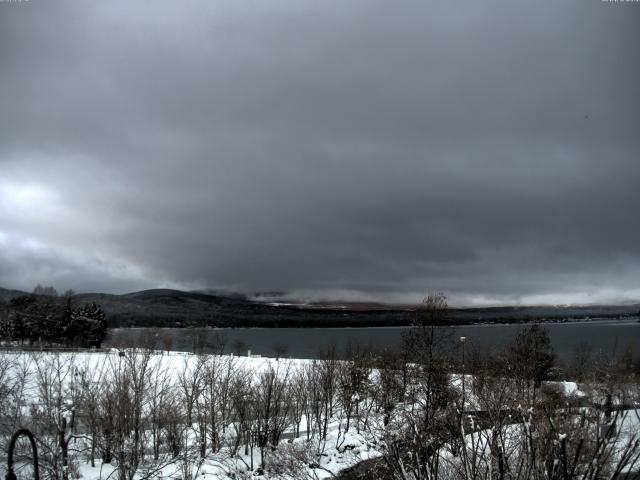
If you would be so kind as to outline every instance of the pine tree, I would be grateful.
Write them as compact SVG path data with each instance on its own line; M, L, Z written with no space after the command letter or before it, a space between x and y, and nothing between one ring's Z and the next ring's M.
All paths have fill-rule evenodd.
M74 324L82 328L81 332L84 333L83 338L83 343L89 346L99 347L106 337L107 331L107 326L106 317L101 307L95 303L84 304L75 311L75 319Z

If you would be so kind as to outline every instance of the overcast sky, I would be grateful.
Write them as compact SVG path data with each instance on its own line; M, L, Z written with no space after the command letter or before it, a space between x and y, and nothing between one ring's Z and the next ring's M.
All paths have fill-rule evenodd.
M454 304L640 302L640 3L606 3L599 0L363 1L62 1L0 2L0 286L31 290L38 281L61 290L123 292L154 287L284 290L306 297L411 300L430 290L443 290Z

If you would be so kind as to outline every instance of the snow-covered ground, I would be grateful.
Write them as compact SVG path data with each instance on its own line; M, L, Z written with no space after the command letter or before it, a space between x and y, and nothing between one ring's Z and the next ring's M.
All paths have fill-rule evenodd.
M307 440L306 417L302 416L298 439L292 426L286 429L282 436L283 440L277 449L282 457L289 456L298 459L298 463L314 466L296 472L293 477L285 475L271 478L307 478L314 479L330 478L339 471L371 458L379 456L380 452L370 446L362 435L356 433L354 428L345 433L337 414L328 423L326 439L321 440L317 434ZM95 383L101 381L106 372L115 370L125 358L115 349L107 353L103 352L54 353L10 351L0 352L0 357L10 361L10 371L5 372L3 380L8 384L19 381L18 376L24 378L23 395L27 400L21 409L27 426L30 409L41 403L42 388L38 384L38 376L42 374L42 368L52 368L57 365L66 372L64 381L69 387L80 373ZM260 461L260 448L254 447L252 452L240 447L236 456L230 457L225 447L216 453L209 453L203 461L197 459L191 468L202 478L228 479L251 478L251 472L259 471ZM255 378L270 370L293 373L314 361L302 359L277 359L273 358L226 355L216 357L222 362L232 361L234 369L247 372ZM188 370L194 370L204 357L188 353L159 351L149 357L149 370L164 372L177 389L180 377ZM79 477L90 480L113 479L117 476L116 467L97 458L93 468L86 454L75 455ZM184 463L179 459L173 461L167 458L150 478L159 479L170 479L184 478ZM81 431L71 442L70 449L86 450L86 444ZM4 457L1 453L0 477L6 474ZM145 466L142 465L140 478L144 477ZM261 478L270 478L267 474Z
M382 455L380 444L373 433L361 434L354 425L345 433L344 411L337 407L328 422L326 439L321 439L317 432L306 432L307 418L302 415L297 439L293 424L287 426L277 450L268 452L270 473L259 477L266 479L317 479L332 478L339 472L356 464ZM43 391L38 379L53 372L57 368L64 373L65 392L72 390L71 386L80 378L96 385L103 381L107 372L117 371L126 358L144 358L144 353L126 352L125 357L117 349L109 352L52 353L8 351L0 353L0 378L4 390L22 381L22 396L25 400L21 406L22 421L28 425L30 415L43 401ZM242 445L234 455L230 454L230 440L218 452L208 453L202 461L197 454L190 457L191 464L185 469L186 457L172 457L167 454L158 462L142 463L137 479L181 479L198 477L225 480L251 478L260 472L261 457L259 448L247 449ZM234 371L241 371L256 380L268 372L286 373L291 376L313 364L315 360L235 356L212 356L224 366L232 362ZM179 389L180 380L187 374L196 370L205 357L188 353L159 351L148 357L150 370L162 373L174 389ZM116 463L108 464L97 458L92 468L87 451L87 442L81 430L69 443L75 459L77 475L88 480L116 479L117 475ZM469 388L475 379L470 376L450 375L451 386L462 392L465 384L464 406L466 411L481 410L481 405ZM640 429L640 411L627 411L620 425L622 442ZM574 382L548 382L566 397L580 398L586 395ZM465 437L471 444L488 443L491 433L487 431L478 431ZM1 455L0 475L4 477L6 460ZM194 424L191 439L186 443L197 444ZM226 432L233 433L233 424L228 424ZM372 423L381 421L373 415ZM5 413L0 412L0 421L4 418ZM370 374L375 378L377 371ZM516 427L506 426L515 431Z

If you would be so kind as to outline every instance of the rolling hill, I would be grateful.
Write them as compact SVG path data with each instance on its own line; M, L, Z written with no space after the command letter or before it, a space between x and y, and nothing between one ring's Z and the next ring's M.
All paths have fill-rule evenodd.
M119 295L99 293L85 293L72 296L72 303L97 303L105 310L110 327L176 327L199 326L238 327L340 327L391 326L410 325L416 318L416 308L412 306L392 306L380 304L302 304L274 305L247 299L241 295L183 291L168 289L153 289ZM636 316L640 313L640 304L620 306L573 306L565 307L543 306L512 306L481 308L450 308L449 319L454 324L484 323L517 323L533 321L560 321L590 318L612 318ZM5 303L14 297L28 294L17 290L0 289L0 299Z

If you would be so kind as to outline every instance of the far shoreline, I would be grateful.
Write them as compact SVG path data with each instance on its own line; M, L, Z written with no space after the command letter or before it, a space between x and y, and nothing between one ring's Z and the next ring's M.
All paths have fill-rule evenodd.
M327 330L343 330L415 328L417 325L376 325L358 326L346 325L341 327L333 325L324 327L315 325L309 326L218 326L207 325L167 326L129 326L109 327L108 330L214 330ZM640 325L640 316L611 318L605 317L554 320L538 320L511 322L490 321L486 322L459 323L428 325L426 327L493 327L539 325L564 325L587 324L606 324L626 326L636 324Z

